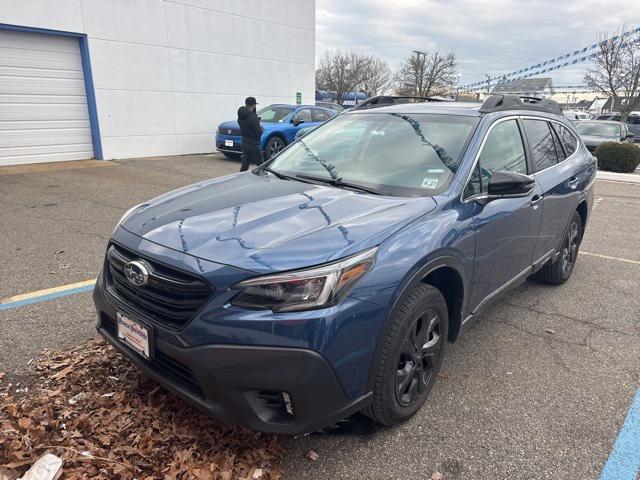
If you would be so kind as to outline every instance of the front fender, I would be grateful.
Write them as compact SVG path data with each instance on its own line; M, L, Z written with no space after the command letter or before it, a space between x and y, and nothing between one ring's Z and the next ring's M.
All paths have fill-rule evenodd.
M372 271L355 287L350 296L393 309L402 299L403 293L420 281L435 268L446 265L456 270L462 279L466 291L471 277L475 252L475 234L471 212L464 210L438 208L403 228L380 245L376 263Z

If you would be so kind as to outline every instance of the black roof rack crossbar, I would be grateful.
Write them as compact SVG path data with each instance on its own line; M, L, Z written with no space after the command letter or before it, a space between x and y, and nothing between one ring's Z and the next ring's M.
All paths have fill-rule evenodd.
M482 113L489 113L510 110L527 110L557 114L562 116L562 110L559 104L553 100L527 96L506 95L492 95L486 98L479 111Z
M366 109L386 106L398 104L429 102L445 102L449 100L439 97L423 96L401 96L383 95L381 96L371 97L354 108L354 110Z

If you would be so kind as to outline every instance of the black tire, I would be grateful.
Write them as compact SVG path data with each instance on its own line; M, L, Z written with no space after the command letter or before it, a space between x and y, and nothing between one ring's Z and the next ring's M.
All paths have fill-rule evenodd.
M283 138L278 135L273 135L275 136L270 137L267 142L265 146L265 150L264 154L265 158L265 161L269 159L273 155L277 153L286 147L286 142Z
M383 342L372 365L374 378L373 391L373 402L362 413L382 424L390 426L402 423L416 413L424 403L435 381L443 359L447 339L449 319L446 302L439 290L430 285L420 284L414 288L406 299L397 308L390 324L383 333Z
M580 215L576 210L573 215L570 221L560 249L560 254L557 260L553 263L548 262L536 273L535 277L546 284L559 285L567 281L570 277L577 260L579 248L582 238L582 223Z
M237 159L241 158L241 154L239 153L222 152L224 156L230 159Z

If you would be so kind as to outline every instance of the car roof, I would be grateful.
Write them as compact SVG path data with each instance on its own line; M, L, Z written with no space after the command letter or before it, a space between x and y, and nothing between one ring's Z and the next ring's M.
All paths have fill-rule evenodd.
M424 102L404 103L385 106L380 106L375 108L360 110L347 110L342 114L354 115L352 114L385 113L400 113L404 114L415 113L425 113L448 114L462 115L478 117L482 115L479 111L481 103L459 102L438 102Z
M312 104L304 104L300 105L294 104L288 104L281 103L277 104L271 104L266 106L268 106L289 107L293 109L302 108L318 108L331 110L329 108Z
M579 122L580 123L588 123L605 124L620 125L623 123L619 121L609 120L584 120Z
M482 104L473 102L461 102L436 101L432 102L421 102L405 103L360 110L346 110L342 114L347 114L390 113L413 114L419 113L442 114L477 117L481 117L487 114L480 111ZM502 110L502 113L506 113L514 115L538 116L546 118L554 118L561 117L560 115L543 111L535 111L515 108L511 110Z

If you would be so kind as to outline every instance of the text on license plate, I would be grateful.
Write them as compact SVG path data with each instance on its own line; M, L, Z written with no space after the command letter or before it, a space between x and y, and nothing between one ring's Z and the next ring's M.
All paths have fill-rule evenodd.
M234 144L233 140L225 140L225 146L233 147Z
M117 312L117 330L118 338L138 353L148 359L149 357L149 329L137 322L129 318L121 312Z

